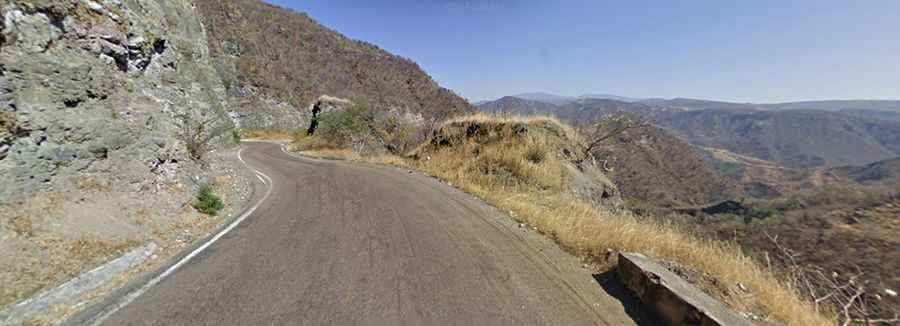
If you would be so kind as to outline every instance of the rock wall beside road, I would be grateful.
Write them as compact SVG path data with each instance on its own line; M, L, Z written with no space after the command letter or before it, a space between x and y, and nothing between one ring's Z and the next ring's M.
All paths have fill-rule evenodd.
M0 181L0 308L75 276L139 244L152 240L171 249L214 227L222 219L196 214L190 204L200 183L213 183L232 211L248 193L248 177L226 155L213 153L200 162L191 159L181 135L178 115L199 119L216 119L222 127L232 126L234 114L225 108L225 89L211 64L203 25L190 0L99 0L63 1L41 0L0 0ZM214 140L218 149L235 145L230 132Z

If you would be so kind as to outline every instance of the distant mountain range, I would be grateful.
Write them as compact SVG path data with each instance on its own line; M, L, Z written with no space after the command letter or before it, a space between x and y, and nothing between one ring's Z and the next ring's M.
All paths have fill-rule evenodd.
M583 99L611 99L626 102L635 102L642 101L642 99L606 94L584 94L576 97L570 96L565 96L541 92L531 92L529 93L525 93L513 95L511 96L517 98L559 105ZM481 101L473 104L476 105L490 101Z
M628 102L609 99L574 99L559 104L513 97L506 97L478 105L479 109L486 112L530 115L537 114L552 115L573 124L592 123L607 115L625 113L637 116L667 130L672 134L696 146L724 149L736 153L774 162L787 167L802 168L826 166L863 165L900 156L900 113L887 111L895 107L900 112L900 101L826 101L773 104L747 104L689 99L647 100Z
M703 110L707 109L726 110L795 110L799 109L831 111L868 111L900 113L900 100L837 100L792 102L765 104L757 103L742 103L699 99L685 98L664 99L660 98L651 98L645 99L606 94L586 94L578 96L565 96L542 92L529 92L510 96L522 99L558 105L588 99L607 99L625 102L684 109L689 110ZM495 101L486 100L472 103L478 105Z

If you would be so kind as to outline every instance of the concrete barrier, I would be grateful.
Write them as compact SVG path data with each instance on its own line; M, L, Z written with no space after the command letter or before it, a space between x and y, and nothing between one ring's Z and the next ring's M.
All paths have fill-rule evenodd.
M618 279L628 291L653 310L669 325L695 325L710 326L714 325L729 326L735 325L742 326L753 326L751 322L731 311L720 302L691 285L677 275L648 257L638 253L620 253L617 272Z
M4 311L0 312L0 325L21 325L31 318L45 314L55 306L75 301L82 295L109 283L112 279L126 271L142 263L150 257L157 248L156 243L150 242L145 245L135 249L113 260L75 278L61 285L30 299L14 304Z

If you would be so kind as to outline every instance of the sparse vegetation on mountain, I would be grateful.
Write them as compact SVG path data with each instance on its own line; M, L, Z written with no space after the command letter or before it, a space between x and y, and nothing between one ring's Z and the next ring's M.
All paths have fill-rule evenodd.
M865 121L844 114L824 111L796 110L770 112L766 111L744 111L702 110L666 114L657 116L655 122L675 132L682 138L695 145L725 149L732 152L774 162L788 167L801 168L847 165L862 165L897 156L900 126L885 122Z
M177 123L180 129L179 136L192 159L202 161L207 152L211 150L215 144L216 139L235 129L231 123L220 116L214 115L208 117L200 116L195 113L188 112L176 116L179 121Z
M743 216L717 215L701 219L697 228L701 233L720 238L735 240L752 255L763 261L770 261L787 250L791 251L790 260L782 259L771 263L791 274L799 265L806 271L819 269L827 272L829 279L842 284L849 281L851 274L856 281L853 291L861 291L859 299L869 308L866 313L852 312L852 318L886 318L895 314L900 303L897 298L880 294L885 289L900 288L900 281L895 272L900 266L900 253L894 249L900 246L900 231L896 223L900 213L900 196L895 185L887 186L880 184L862 185L844 180L792 193L770 200L754 202L752 208ZM802 285L802 290L808 293L828 293L833 283ZM820 309L829 309L837 314L842 312L841 305L858 302L822 300ZM772 237L779 238L778 244L772 243Z
M405 120L414 120L422 126L451 114L471 111L472 107L463 99L437 84L412 61L389 53L369 43L350 39L319 24L305 14L284 9L254 0L199 0L197 4L207 28L210 52L220 76L228 88L229 103L235 106L241 116L242 127L252 129L280 129L288 131L309 123L308 108L322 95L366 101L374 116L389 114Z
M496 101L480 104L479 109L489 112L529 115L551 115L575 125L588 138L598 138L602 140L590 148L591 155L605 165L606 172L619 188L625 198L627 206L639 211L658 215L663 213L657 208L664 207L681 207L711 204L715 202L739 197L741 193L736 184L723 176L714 166L704 160L702 153L668 132L647 123L656 117L682 111L678 109L655 108L641 103L630 103L607 99L577 99L558 105L509 97L505 97ZM604 134L625 127L621 132L614 132L604 138ZM615 126L626 122L632 126Z
M866 164L900 155L900 124L888 118L873 119L871 113L864 117L850 114L815 109L865 108L867 104L884 111L895 106L900 111L900 101L844 101L806 102L764 105L685 99L663 100L647 100L634 103L605 99L580 99L557 105L508 97L480 104L479 109L488 112L504 112L516 114L546 114L555 116L565 121L578 124L599 121L605 114L628 113L654 123L693 145L717 148L774 162L787 167L802 168ZM890 113L880 113L879 118Z

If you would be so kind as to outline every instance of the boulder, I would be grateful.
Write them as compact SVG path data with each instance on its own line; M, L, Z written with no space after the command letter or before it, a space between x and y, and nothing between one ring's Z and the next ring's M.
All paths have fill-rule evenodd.
M317 117L321 114L341 110L352 104L351 101L344 99L326 95L322 95L309 109L312 117L310 120L310 124L307 130L307 134L312 135L318 126Z

